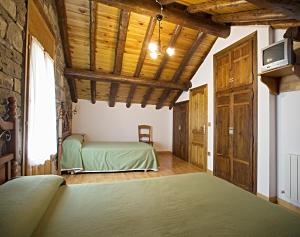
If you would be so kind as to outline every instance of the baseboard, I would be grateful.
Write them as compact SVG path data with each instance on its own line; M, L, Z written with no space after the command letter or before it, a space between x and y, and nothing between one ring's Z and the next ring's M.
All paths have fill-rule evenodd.
M258 193L257 194L258 197L270 202L275 203L273 204L277 204L277 196L272 197L268 197L262 194Z
M170 151L156 151L157 154L172 154L172 152Z
M213 176L213 171L208 169L207 169L206 173Z
M296 214L300 214L300 207L294 205L286 201L279 198L277 198L277 203L282 206L292 211L298 213Z

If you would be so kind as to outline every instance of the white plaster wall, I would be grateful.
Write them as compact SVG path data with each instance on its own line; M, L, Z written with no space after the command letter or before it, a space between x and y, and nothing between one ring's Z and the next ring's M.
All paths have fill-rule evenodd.
M212 152L208 159L208 169L213 170L213 106L214 102L213 97L213 55L223 49L229 46L237 41L254 32L257 31L258 43L258 73L260 73L261 57L261 48L268 46L271 42L273 32L269 26L236 26L231 28L231 35L226 39L219 38L216 42L208 56L200 67L192 80L193 88L204 84L208 84L208 120L212 125L208 130L208 151ZM258 78L258 153L257 176L257 192L269 197L274 191L270 192L270 149L272 149L270 142L270 136L272 136L272 132L270 132L270 103L271 97L267 88ZM189 98L188 92L182 95L179 99L179 101L185 100Z
M295 91L291 92L281 93L277 96L277 135L277 165L277 181L278 179L277 188L277 197L284 200L292 203L300 207L300 203L290 199L281 191L286 191L287 176L287 168L288 154L296 154L300 155L300 91Z
M95 105L89 101L80 99L77 105L78 113L73 116L72 125L72 133L85 133L87 140L92 141L138 141L138 124L147 124L153 126L153 137L155 148L159 151L172 151L172 136L173 116L173 112L166 107L159 110L156 110L155 106L150 105L142 109L140 105L134 104L128 109L125 103L116 103L115 107L110 108L106 102L101 102L97 101Z
M281 93L277 96L277 109L276 113L277 117L276 125L277 131L277 197L300 207L300 203L290 199L285 195L287 179L288 178L287 169L288 154L300 154L300 124L299 120L300 116L300 91ZM274 36L276 41L281 41L286 30L275 30Z

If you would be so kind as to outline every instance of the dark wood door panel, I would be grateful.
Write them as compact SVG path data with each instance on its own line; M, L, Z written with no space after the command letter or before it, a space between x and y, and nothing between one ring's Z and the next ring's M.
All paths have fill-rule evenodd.
M230 76L231 68L231 53L229 52L226 53L217 57L215 68L216 68L216 91L221 91L229 88L230 86L230 80L231 74Z
M173 109L173 154L178 157L187 161L188 159L188 106L188 101L184 101L176 104L175 105Z
M248 40L250 41L245 42L233 49L232 50L232 73L231 71L233 87L239 87L239 86L252 84L253 80L252 65L253 58L252 60L252 40Z

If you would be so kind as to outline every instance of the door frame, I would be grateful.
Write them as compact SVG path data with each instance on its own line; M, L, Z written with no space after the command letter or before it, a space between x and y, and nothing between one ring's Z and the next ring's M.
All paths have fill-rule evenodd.
M189 96L189 102L191 99L191 93L195 92L196 91L206 89L206 93L207 91L205 98L206 111L205 121L206 128L205 135L205 152L206 154L204 158L204 171L207 172L208 150L208 84L203 84L203 85L190 89ZM190 159L191 149L190 143L191 133L190 124L191 126L191 107L190 109L191 103L189 103L189 131L188 135L189 139L188 148L188 162L191 163Z
M185 161L188 161L189 159L189 100L186 100L176 103L175 104L173 107L173 131L172 136L173 134L172 143L172 152L174 152L174 133L175 129L174 122L174 108L179 105L179 106L183 104L185 104L185 105L187 109L187 115L185 120L186 124L187 134L186 134L187 156Z
M214 121L213 125L214 131L213 140L214 138L213 145L214 152L213 157L213 173L215 176L215 172L216 166L215 168L216 140L216 132L215 128L216 122L216 103L215 101L217 93L216 90L216 58L218 55L230 50L240 44L251 39L252 39L252 67L253 81L252 86L242 86L237 88L224 90L222 92L230 92L237 89L247 88L252 87L253 91L253 114L252 112L253 118L253 138L252 145L253 143L252 156L252 193L257 194L257 145L258 123L258 79L257 56L257 31L252 33L241 39L236 42L213 55L213 69L214 91L214 105L213 109L214 117Z

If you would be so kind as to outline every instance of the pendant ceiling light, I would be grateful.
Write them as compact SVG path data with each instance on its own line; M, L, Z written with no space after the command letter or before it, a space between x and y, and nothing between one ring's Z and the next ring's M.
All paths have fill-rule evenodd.
M157 20L159 24L158 31L158 39L157 43L151 42L148 47L148 48L150 52L150 56L152 59L156 59L160 56L162 55L162 51L161 36L161 23L163 19L163 6L159 0L156 0L156 1L160 6L160 12L156 17ZM169 56L173 56L175 53L175 49L173 48L168 47L166 50L166 52Z

